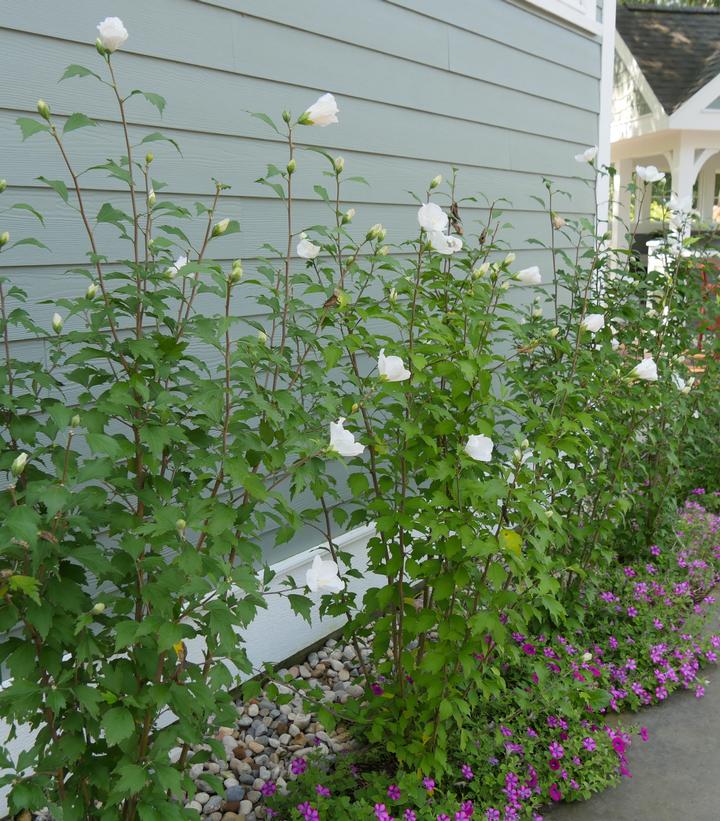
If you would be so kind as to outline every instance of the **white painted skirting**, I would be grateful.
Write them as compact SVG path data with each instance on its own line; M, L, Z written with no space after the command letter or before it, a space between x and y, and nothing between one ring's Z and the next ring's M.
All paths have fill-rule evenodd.
M295 654L338 629L345 623L341 617L320 619L317 604L313 609L312 624L293 613L286 599L280 595L272 595L267 598L268 609L258 611L257 617L248 630L242 632L249 657L254 666L259 667L265 662L279 662ZM361 579L349 578L349 587L361 597L367 588L382 581L382 577L366 574L367 560L367 544L374 531L373 526L363 526L335 538L333 543L344 552L351 554L353 558L352 566L363 574ZM326 545L320 545L281 561L271 567L277 574L272 586L277 589L285 577L292 576L298 584L304 584L306 572L317 552L321 551L327 557ZM10 728L0 719L0 737L3 745L14 759L24 749L30 746L32 736L29 726L19 728L17 738L11 742L5 742ZM202 659L200 642L188 645L188 657L195 662ZM0 817L7 812L7 788L0 792ZM172 722L173 716L169 713L163 725ZM238 675L238 683L247 676Z

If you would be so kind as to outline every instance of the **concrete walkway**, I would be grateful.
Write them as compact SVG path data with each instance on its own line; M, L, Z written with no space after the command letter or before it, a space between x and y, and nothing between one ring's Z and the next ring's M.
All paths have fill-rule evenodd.
M599 794L585 802L557 805L543 814L551 821L720 821L720 673L714 665L703 670L702 678L709 680L704 699L695 699L693 691L682 691L673 695L663 704L628 717L627 722L648 727L650 740L644 744L637 736L628 752L629 768L634 778L623 780L619 786Z

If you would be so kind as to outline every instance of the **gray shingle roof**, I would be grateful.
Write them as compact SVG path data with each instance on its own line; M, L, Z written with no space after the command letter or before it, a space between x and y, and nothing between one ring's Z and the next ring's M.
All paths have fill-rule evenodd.
M668 115L720 73L720 9L686 8L630 5L617 7L617 29L638 63L645 77Z

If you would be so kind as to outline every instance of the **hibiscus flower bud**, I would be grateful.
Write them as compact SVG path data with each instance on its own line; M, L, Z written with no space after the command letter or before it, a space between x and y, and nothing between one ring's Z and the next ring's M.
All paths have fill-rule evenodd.
M243 274L243 269L241 261L239 259L234 261L231 272L229 276L229 280L231 284L236 284L242 280Z
M146 165L149 165L148 166L152 163L154 159L154 154L153 156L152 152L148 152L145 157Z
M549 336L553 338L557 337L560 331L560 327L553 327L549 332Z
M62 329L64 324L63 319L60 314L56 312L53 314L52 321L52 327L56 334L60 333Z
M213 227L211 235L213 237L217 237L223 235L226 231L228 227L230 222L229 218L224 218Z
M506 291L510 288L510 284L509 282L505 282L500 285L500 290L505 291Z
M359 410L359 406L358 403L353 403L353 404L351 407L351 413L355 413Z
M18 456L15 459L12 463L11 468L11 472L14 477L19 477L24 471L26 465L29 459L28 454L23 452Z
M344 169L345 162L343 157L340 156L335 159L333 164L334 166L335 173L338 174L342 173Z
M514 262L516 258L516 254L513 252L509 252L506 256L504 260L503 265L509 266L510 265Z
M187 526L186 520L179 518L175 523L175 528L177 533L182 536L184 533Z
M260 344L266 344L268 340L267 334L263 331L258 331L257 337Z
M295 171L297 167L297 163L295 159L293 157L287 164L286 168L288 175L292 175Z
M288 110L284 110L282 113L282 118L285 123L288 124L290 123L292 118L291 114Z
M566 222L560 215L553 213L552 216L552 221L553 227L557 230L559 230L565 226Z
M430 189L434 189L438 187L442 182L443 178L442 179L442 175L438 174L431 180L430 185Z
M3 179L0 179L0 193L2 193L6 190L7 186L7 180Z
M37 103L37 111L45 120L49 121L50 115L50 110L48 104L44 100L40 99Z
M153 188L150 188L149 192L148 193L147 199L149 207L151 208L155 205L156 201L156 195Z
M383 246L376 251L377 255L381 256L385 256L389 254L389 247L387 246Z
M341 224L346 224L352 221L356 214L356 210L354 208L350 208L342 215L341 220Z
M490 262L485 262L477 268L473 270L472 274L475 279L483 278L488 272L490 268Z
M91 611L93 615L99 615L103 613L106 609L106 605L102 602L97 602L93 607Z
M76 428L79 427L81 421L79 415L75 413L70 420L70 424L72 428Z
M389 300L392 304L396 303L398 295L397 291L394 287L390 289L389 296Z
M1 234L0 235L0 248L1 248L6 244L9 242L10 236L9 232L7 231L6 231Z
M386 232L381 224L377 223L371 227L366 235L366 239L369 241L381 241L385 238Z
M97 285L91 282L86 291L86 298L91 300L94 299L97 293Z

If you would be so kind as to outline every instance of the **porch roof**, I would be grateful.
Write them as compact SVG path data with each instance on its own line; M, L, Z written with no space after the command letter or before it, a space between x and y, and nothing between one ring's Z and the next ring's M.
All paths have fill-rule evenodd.
M637 62L645 78L668 116L720 73L720 9L619 5L617 11L616 28Z

